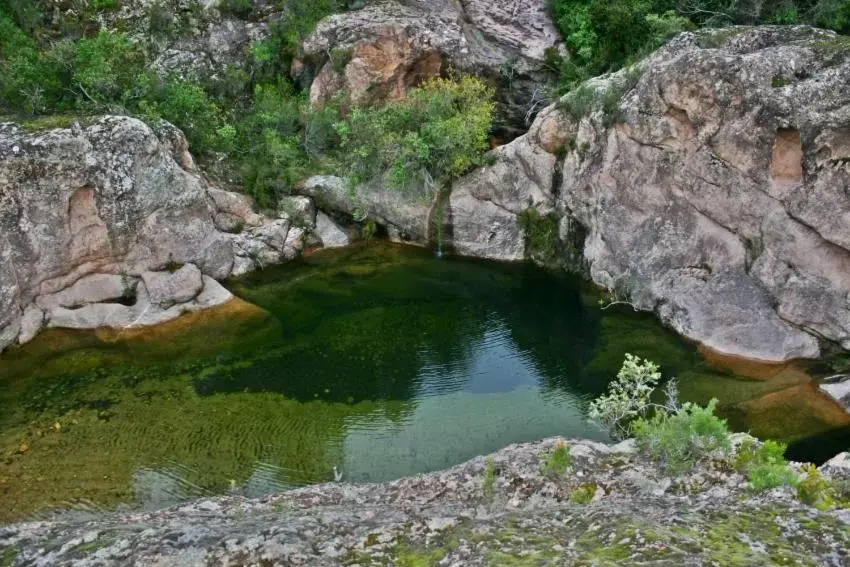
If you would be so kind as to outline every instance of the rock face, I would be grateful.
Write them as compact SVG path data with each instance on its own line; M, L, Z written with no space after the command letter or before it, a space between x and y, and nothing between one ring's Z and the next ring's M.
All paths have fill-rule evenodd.
M643 310L650 310L683 335L724 354L774 362L819 355L819 338L850 348L850 62L850 47L831 33L803 27L761 27L682 34L637 67L592 82L541 112L527 134L491 152L495 163L477 170L455 183L444 215L450 222L449 239L458 253L498 259L517 259L528 255L517 215L529 207L560 217L559 251L578 255L593 281ZM378 221L405 227L407 235L416 242L428 242L429 205L378 190L375 196L365 187L358 194Z
M303 57L293 69L302 81L311 84L311 100L316 104L322 104L338 92L346 92L355 102L372 103L403 96L406 90L429 77L437 76L448 67L501 80L501 113L497 120L497 132L512 137L524 131L526 115L543 97L541 87L554 78L546 65L546 52L550 49L560 50L560 37L548 14L545 0L452 1L392 0L383 2L370 3L362 9L325 18L302 44Z
M636 85L628 70L590 85L591 89L621 93L619 116L603 116L601 111L581 118L550 114L542 116L529 135L544 146L561 137L567 140L557 206L587 229L584 254L592 279L605 287L623 289L634 305L652 310L679 332L723 353L770 361L819 355L817 336L850 346L850 231L846 222L850 208L850 56L831 34L806 28L769 27L700 34L683 34L644 63ZM562 105L576 104L568 97Z
M104 117L89 126L31 134L14 124L0 124L0 348L31 339L41 326L83 328L146 325L168 320L187 310L199 309L227 301L231 295L214 280L296 257L301 247L302 229L293 227L289 214L273 220L254 212L247 198L210 187L196 169L181 133L167 124L154 129L131 117Z
M0 540L6 565L72 565L76 566L149 565L475 565L552 565L639 564L664 565L790 564L845 565L850 561L850 516L841 504L827 512L801 503L790 486L754 495L744 478L727 465L703 465L679 477L668 477L659 466L634 453L634 443L609 446L587 441L552 439L537 443L511 446L487 458L479 457L448 470L377 485L332 484L308 487L256 500L234 497L197 501L180 507L151 513L123 512L92 518L43 521L0 527ZM850 477L846 452L820 468L824 477L845 483ZM569 443L571 458L566 470L545 471L547 456L561 443Z

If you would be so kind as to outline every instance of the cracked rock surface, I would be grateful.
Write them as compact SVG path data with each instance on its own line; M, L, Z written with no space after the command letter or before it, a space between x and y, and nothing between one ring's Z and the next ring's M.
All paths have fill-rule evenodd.
M630 441L614 446L579 440L548 439L542 442L510 446L488 458L480 457L450 469L377 485L330 484L304 488L256 500L232 497L203 500L172 509L149 513L120 512L91 518L70 516L0 528L0 545L13 565L283 565L335 566L340 565L562 565L566 564L727 565L808 564L841 566L850 563L850 517L844 503L824 512L801 503L789 487L755 495L725 461L710 461L681 476L669 478L658 465L642 459ZM570 444L572 459L567 470L545 472L546 455L562 442ZM846 452L820 468L823 475L836 484L850 481Z

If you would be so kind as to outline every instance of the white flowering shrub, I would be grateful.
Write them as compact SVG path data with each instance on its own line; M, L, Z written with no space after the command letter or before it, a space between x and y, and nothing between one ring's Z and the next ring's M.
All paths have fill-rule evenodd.
M592 420L607 428L613 437L622 439L630 436L631 422L646 415L651 408L650 396L661 378L658 365L651 361L626 353L625 359L616 379L609 384L608 392L590 403L589 415Z

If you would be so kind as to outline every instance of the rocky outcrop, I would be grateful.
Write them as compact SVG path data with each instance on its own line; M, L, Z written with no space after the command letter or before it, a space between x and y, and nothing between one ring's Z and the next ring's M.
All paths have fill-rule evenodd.
M543 115L528 136L552 146L554 130L564 141L563 180L557 189L559 210L587 228L584 253L592 280L610 289L619 289L637 307L653 311L679 332L721 353L771 361L818 356L818 336L850 348L850 246L850 234L843 220L850 211L850 59L842 42L830 33L804 28L768 27L681 35L639 67L589 84L597 100L612 92L620 95L618 108L576 116L577 99L568 97L560 103L565 112Z
M390 0L368 4L365 8L325 18L302 44L303 57L294 65L293 72L306 85L310 85L311 99L315 104L324 103L337 93L346 93L355 102L369 104L403 96L406 91L428 77L438 76L449 67L500 81L500 114L497 118L496 131L503 136L515 137L526 129L526 116L543 98L543 87L554 79L546 63L547 50L560 50L561 40L547 12L545 0L454 1Z
M0 125L0 346L29 340L42 327L93 328L103 326L121 328L158 323L189 311L222 303L231 297L215 280L295 257L301 248L304 220L288 213L274 219L255 213L246 197L211 187L196 169L182 134L166 123L154 129L134 118L105 116L84 129L80 126L41 133L30 133L12 123Z
M0 542L6 565L274 565L456 565L571 564L744 565L789 564L846 565L850 559L850 515L842 504L826 512L801 503L789 486L758 494L748 488L747 480L721 461L705 464L679 477L670 477L657 465L635 453L632 441L612 447L588 441L551 439L538 443L511 446L487 458L480 457L448 470L377 485L332 484L309 487L256 500L234 497L197 501L180 507L151 513L124 512L92 518L39 521L0 528ZM846 452L821 467L821 474L839 487L850 479ZM563 470L546 466L548 455L561 443L569 443L571 460Z
M812 28L779 26L684 33L638 66L595 80L541 112L526 135L491 152L492 162L455 183L445 213L452 226L445 232L458 253L497 259L517 259L530 254L517 215L528 207L560 217L559 254L581 256L581 263L594 282L614 292L615 298L656 314L678 332L720 353L773 362L819 355L821 338L850 348L850 100L850 49L845 39ZM359 189L356 196L379 221L404 228L413 241L428 242L429 205L373 186Z

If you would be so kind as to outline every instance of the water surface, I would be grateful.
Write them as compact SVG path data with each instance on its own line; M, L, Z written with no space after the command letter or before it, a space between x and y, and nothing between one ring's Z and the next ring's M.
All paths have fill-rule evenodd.
M152 330L119 333L51 331L0 358L0 523L64 508L159 507L200 496L234 492L253 496L304 484L332 480L334 467L349 481L376 482L446 467L510 444L561 434L607 440L604 433L586 423L586 403L604 391L627 351L660 362L665 376L679 376L683 397L703 403L716 396L734 428L791 441L834 435L844 415L807 384L808 377L792 367L772 369L767 380L749 380L711 368L699 354L649 316L598 308L596 294L573 279L525 265L434 258L428 251L383 244L336 251L322 251L295 264L262 271L228 285L241 298L221 309L191 315Z

